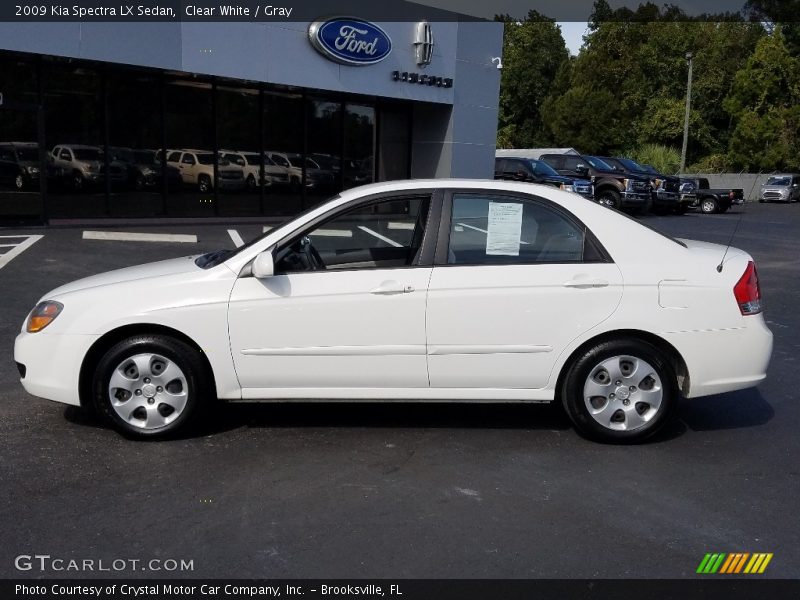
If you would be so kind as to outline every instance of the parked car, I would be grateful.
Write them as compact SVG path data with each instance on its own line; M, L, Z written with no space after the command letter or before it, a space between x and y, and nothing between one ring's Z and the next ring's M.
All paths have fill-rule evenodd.
M59 144L54 147L49 157L52 167L66 178L68 184L73 190L78 191L104 182L106 174L106 160L103 149L97 146L72 144ZM121 184L127 182L127 171L124 164L114 159L109 157L108 178L111 184Z
M552 187L515 182L441 179L385 182L351 189L239 248L127 268L62 285L44 295L25 320L13 350L23 386L31 394L73 405L92 406L125 435L151 438L183 431L203 408L216 401L397 400L483 402L561 402L579 431L598 440L636 442L660 430L682 396L689 399L756 386L765 378L773 340L762 314L761 293L754 261L746 252L713 244L668 238L621 214Z
M682 203L679 192L680 181L678 177L660 174L652 167L648 168L630 159L621 157L603 157L601 159L615 169L626 174L649 178L651 186L651 209L658 212L665 212L681 214L688 210L688 203Z
M303 179L303 168L305 164L305 188L315 190L328 190L334 188L334 176L332 171L323 169L315 160L307 157L304 162L301 154L297 153L273 151L266 151L267 156L278 166L285 170L289 178L290 185L296 188L300 186Z
M762 185L759 196L759 202L781 201L784 202L795 202L800 201L800 175L796 174L782 174L770 176L764 185Z
M214 172L214 156L213 152L201 150L178 150L169 152L167 159L168 165L176 167L179 171L184 185L195 186L200 193L208 193L216 186L221 190L242 190L245 186L245 181L243 171L240 167L234 166L226 159L220 158L218 164L219 183L215 181Z
M2 142L0 146L0 179L18 191L29 189L35 189L39 188L40 168L39 145L34 142Z
M524 181L549 185L567 191L577 193L589 199L594 199L593 188L591 181L587 179L575 179L561 175L545 162L534 159L519 157L503 156L495 158L494 178L516 181Z
M283 185L288 184L289 179L286 169L279 167L267 156L263 156L264 166L264 178L261 177L261 158L259 154L255 152L247 152L227 150L220 150L220 156L234 165L240 167L243 171L247 189L254 190L257 186L260 180L265 188L276 184Z
M726 188L716 189L710 188L708 178L681 178L681 191L682 201L688 200L691 208L699 208L704 214L725 213L732 205L740 205L744 203L744 190L739 188Z
M601 205L638 212L644 212L648 209L651 198L649 177L633 176L627 176L617 171L597 157L568 154L543 154L539 158L562 175L574 178L589 178L594 186L594 199Z

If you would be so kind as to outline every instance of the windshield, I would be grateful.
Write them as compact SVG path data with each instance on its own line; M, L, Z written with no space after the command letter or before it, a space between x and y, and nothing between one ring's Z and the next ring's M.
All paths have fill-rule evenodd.
M245 154L243 156L247 164L255 166L260 166L260 159L258 154Z
M38 161L39 157L39 153L38 148L34 147L17 147L16 149L20 161Z
M536 175L551 176L560 176L551 166L546 163L542 161L536 160L530 160L530 165Z
M641 165L632 160L624 158L619 158L618 161L627 169L633 171L647 171Z
M76 148L72 150L76 160L91 161L97 161L102 160L103 155L100 149L84 148Z
M584 156L583 158L594 168L600 170L612 171L615 169L607 163L600 159L596 157L592 156Z
M642 165L643 170L646 172L653 174L658 174L658 172L653 166L649 165Z
M157 164L156 157L154 152L146 151L133 151L133 157L134 161L138 164L147 165L153 165Z
M766 185L783 186L787 186L791 185L791 177L771 177L767 180Z

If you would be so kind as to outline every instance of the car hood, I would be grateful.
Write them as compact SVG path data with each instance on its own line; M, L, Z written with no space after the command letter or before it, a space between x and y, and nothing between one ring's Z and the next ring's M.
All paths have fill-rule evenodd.
M187 272L200 271L194 262L198 255L184 257L140 265L107 272L81 279L61 286L51 291L46 295L46 299L52 299L58 296L78 291L137 280L157 278L167 276L171 276Z

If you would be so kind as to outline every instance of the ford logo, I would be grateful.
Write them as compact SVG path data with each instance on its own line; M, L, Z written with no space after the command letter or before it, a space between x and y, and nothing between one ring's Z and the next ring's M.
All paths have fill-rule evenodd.
M371 65L379 62L388 56L392 48L391 39L381 28L373 23L361 19L341 17L315 21L311 24L308 31L309 39L316 50L328 58L338 63L356 66Z

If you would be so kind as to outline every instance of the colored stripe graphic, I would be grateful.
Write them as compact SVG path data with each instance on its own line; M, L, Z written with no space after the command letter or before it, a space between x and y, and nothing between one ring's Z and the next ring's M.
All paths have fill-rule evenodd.
M696 573L701 574L763 574L767 566L774 555L773 553L706 553L697 568Z

